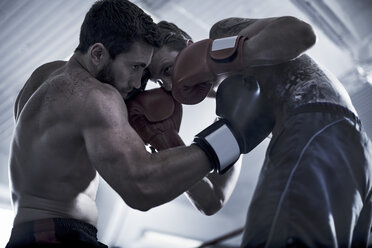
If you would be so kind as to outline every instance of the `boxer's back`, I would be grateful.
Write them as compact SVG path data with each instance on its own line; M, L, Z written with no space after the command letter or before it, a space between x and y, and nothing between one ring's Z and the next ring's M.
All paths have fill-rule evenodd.
M88 159L78 120L83 117L78 104L79 98L83 97L84 91L78 91L83 87L79 78L73 77L65 63L55 62L57 64L49 64L49 67L36 71L27 82L16 101L16 123L10 158L10 177L12 189L12 199L16 212L15 223L53 217L66 217L78 219L95 225L97 216L94 200L98 184L98 178Z

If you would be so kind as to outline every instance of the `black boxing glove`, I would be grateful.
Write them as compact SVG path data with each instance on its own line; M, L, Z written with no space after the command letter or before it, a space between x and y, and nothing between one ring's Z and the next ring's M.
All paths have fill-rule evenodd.
M273 113L266 104L260 92L260 88L258 82L252 77L244 78L240 75L236 75L227 78L221 83L218 89L216 97L216 114L220 117L217 121L195 136L194 143L204 150L214 165L213 169L220 173L226 172L238 159L240 154L244 154L249 152L265 139L269 135L275 125Z

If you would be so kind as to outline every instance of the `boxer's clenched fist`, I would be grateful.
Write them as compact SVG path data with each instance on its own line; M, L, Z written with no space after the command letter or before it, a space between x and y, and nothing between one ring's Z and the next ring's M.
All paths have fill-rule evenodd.
M218 80L218 77L224 75L228 75L232 73L237 73L243 71L243 45L247 38L243 36L235 36L215 40L207 39L191 44L181 51L177 56L173 71L172 79L173 85L172 91L175 99L184 104L196 104L203 100L207 95L211 88L213 83Z
M220 173L227 171L236 161L242 153L244 154L249 152L266 138L270 133L274 126L274 117L267 107L261 96L259 84L253 77L245 78L240 75L235 75L227 78L222 82L218 89L216 97L216 113L220 119L204 130L195 137L194 142L204 150L214 165L214 169Z
M128 101L127 104L129 119L130 124L137 132L145 143L150 145L157 150L162 150L171 147L180 146L184 144L178 133L180 127L182 116L182 105L173 99L171 94L160 88L157 88L139 93L136 97Z

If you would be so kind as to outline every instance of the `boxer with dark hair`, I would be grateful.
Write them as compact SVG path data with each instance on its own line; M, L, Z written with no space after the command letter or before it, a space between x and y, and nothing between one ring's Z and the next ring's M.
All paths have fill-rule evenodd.
M237 141L237 151L231 150L230 154L247 152L258 143L272 130L272 137L248 213L241 247L367 247L372 219L372 149L371 142L362 128L360 121L345 89L336 78L307 55L303 53L315 44L316 38L311 26L293 17L279 17L262 19L230 18L218 22L210 29L210 38L190 44L181 51L170 50L166 53L155 53L149 68L151 75L161 78L165 75L160 68L172 68L167 72L173 95L179 102L186 104L194 104L203 100L223 80L217 91L217 110L222 118L205 131L198 135L195 141L208 155L211 160L219 160L218 148L215 144L214 135L223 133L228 137L226 130L230 130L232 135L245 138ZM257 94L238 94L244 87L258 88ZM238 119L245 116L242 105L251 113L251 118ZM221 104L221 98L230 100ZM227 104L229 111L222 110ZM252 142L249 137L256 139Z
M182 114L182 107L180 103L174 99L171 93L171 75L172 65L168 67L167 62L173 63L172 57L164 57L160 62L158 59L161 54L167 55L177 53L184 49L187 45L192 43L191 37L185 32L172 23L162 21L157 24L159 29L161 46L153 52L156 54L151 64L161 63L164 67L158 72L151 74L150 71L153 67L144 69L148 72L148 77L154 79L162 88L148 90L140 94L127 102L129 121L132 126L143 140L147 144L155 151L160 151L168 148L185 145L178 133L180 129ZM230 197L236 185L240 171L241 163L237 163L228 172L221 174L216 171L212 172L185 192L186 196L195 207L204 214L209 215L214 214L224 206Z
M173 65L175 58L181 50L183 50L187 45L192 43L191 37L177 26L175 24L164 21L162 21L157 24L160 36L160 48L155 49L152 63L150 65L147 69L149 73L149 77L157 83L166 90L170 92L172 83L171 78L173 67Z
M126 102L132 94L133 90L140 87L145 68L150 64L154 48L159 46L158 28L151 18L135 5L127 0L100 0L95 3L87 13L81 29L79 46L69 61L57 61L43 65L34 71L17 97L15 105L15 128L11 146L10 159L10 185L15 215L12 232L7 247L108 247L97 240L97 209L95 200L98 184L98 173L130 207L145 211L170 201L195 185L212 171L221 172L230 167L244 150L237 151L237 144L250 142L237 133L233 136L229 129L225 129L208 142L213 143L208 153L199 141L191 145L162 150L156 153L150 153L146 150L144 142L129 123ZM179 112L172 111L176 114L165 130L179 126ZM226 144L226 134L235 150L221 150L221 144ZM253 94L251 88L243 85L240 95L248 97ZM240 127L231 116L223 116L232 127L236 126ZM227 98L221 98L221 104L232 107ZM251 120L249 113L242 113L240 118ZM209 153L214 153L219 160L210 157ZM163 108L153 115L164 114ZM165 111L164 117L169 117L169 112ZM230 111L224 107L224 112Z
M132 144L126 144L125 139L134 136L133 144L138 144L138 139L126 123L124 99L128 98L132 90L139 87L144 68L150 63L154 47L159 45L158 29L151 18L135 5L125 0L103 0L95 3L88 12L81 27L80 42L73 55L69 61L55 61L41 66L35 70L18 95L15 105L15 130L11 148L10 161L10 178L13 204L15 209L15 216L13 230L7 247L108 247L98 242L96 237L97 213L95 198L98 186L98 172L120 195L124 197L122 178L128 177L129 170L125 165L134 159L126 155L130 151ZM113 138L115 133L120 131L124 132L117 139ZM122 130L117 125L123 125Z

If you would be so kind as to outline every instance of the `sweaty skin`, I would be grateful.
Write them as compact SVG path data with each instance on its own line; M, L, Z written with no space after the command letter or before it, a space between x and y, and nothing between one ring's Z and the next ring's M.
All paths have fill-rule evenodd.
M244 45L244 56L246 68L245 73L248 75L253 75L258 81L261 87L262 92L273 110L275 115L276 123L273 132L274 135L291 110L303 104L315 102L328 102L338 104L347 108L357 114L346 91L340 82L331 74L319 66L316 62L303 52L312 46L315 42L315 35L309 25L292 17L282 17L280 18L256 19L234 18L225 19L215 24L210 31L210 38L215 39L237 35L244 35L250 38Z
M10 161L10 183L14 208L16 213L14 224L40 219L58 217L75 219L97 226L97 211L95 200L98 184L98 173L122 198L129 206L144 211L172 200L205 176L210 170L211 166L205 154L197 146L184 147L153 154L147 152L141 139L128 123L128 115L124 99L133 88L140 86L140 81L144 68L149 64L154 48L141 42L135 42L129 52L118 55L114 60L110 59L107 51L100 42L92 45L87 54L75 53L68 62L58 61L41 66L31 76L17 98L15 106L15 130L11 148ZM109 79L108 83L103 83L95 78L101 76L104 80ZM106 75L100 75L103 69L110 72Z

